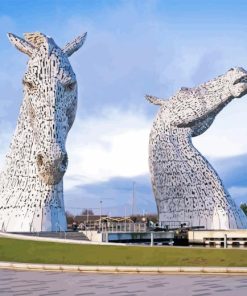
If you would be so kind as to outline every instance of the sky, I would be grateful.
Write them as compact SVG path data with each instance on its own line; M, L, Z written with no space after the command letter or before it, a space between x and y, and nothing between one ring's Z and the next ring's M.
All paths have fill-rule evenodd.
M151 0L103 0L35 0L9 0L0 2L0 140L0 169L4 164L4 160L15 128L21 102L23 97L21 80L26 68L27 56L16 50L7 39L6 33L11 32L20 36L25 32L42 32L52 37L61 48L75 37L87 31L88 35L84 46L70 58L71 64L77 76L79 105L75 122L69 134L66 146L69 157L69 166L64 179L65 209L78 214L83 208L91 208L98 214L101 200L103 213L113 215L128 214L132 213L133 189L133 181L135 186L134 213L153 213L157 211L151 187L148 166L148 137L157 109L145 100L144 95L150 94L163 98L169 98L182 86L192 87L224 73L231 67L240 66L247 70L247 1L241 0L209 0L205 1ZM239 204L247 201L247 95L230 103L217 117L213 125L202 135L193 139L193 143L202 154L207 157L219 174L235 201Z

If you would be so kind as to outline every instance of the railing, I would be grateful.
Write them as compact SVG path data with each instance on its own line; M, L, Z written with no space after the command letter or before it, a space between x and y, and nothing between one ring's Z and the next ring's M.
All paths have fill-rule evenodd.
M79 224L78 228L87 231L85 232L90 231L109 232L145 232L147 231L147 227L146 223L140 223L120 222L101 222L103 223L99 223L85 224L83 223Z
M190 222L188 221L160 221L157 226L160 227L169 229L172 228L180 228L182 225L186 227L190 227Z
M147 227L146 223L110 223L109 225L107 224L102 224L101 226L102 232L145 232L147 231Z

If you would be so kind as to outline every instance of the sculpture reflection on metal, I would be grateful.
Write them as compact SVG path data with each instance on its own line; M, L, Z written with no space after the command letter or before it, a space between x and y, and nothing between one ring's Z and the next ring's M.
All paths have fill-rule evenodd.
M241 97L247 93L247 72L241 68L232 68L226 74L194 88L183 88L168 100L164 100L151 96L145 96L150 102L160 107L150 134L149 155L149 161L153 190L157 205L159 216L159 220L168 225L178 222L185 223L190 226L203 226L207 229L230 229L247 228L247 218L237 206L225 188L216 172L208 162L197 150L191 142L191 138L200 135L206 131L213 122L216 115L229 103L235 98Z
M76 114L77 98L77 88L76 77L69 62L68 58L83 45L87 34L78 37L61 49L56 45L53 39L41 33L26 33L23 39L12 34L8 34L10 42L19 50L29 56L28 67L23 79L24 91L24 96L17 125L6 160L5 167L0 176L0 230L12 232L51 231L66 230L67 226L64 208L63 193L63 176L66 170L68 159L65 147L67 134L73 123Z

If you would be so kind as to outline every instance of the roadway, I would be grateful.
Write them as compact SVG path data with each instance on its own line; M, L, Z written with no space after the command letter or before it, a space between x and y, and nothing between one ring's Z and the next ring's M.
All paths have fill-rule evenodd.
M79 273L40 271L23 271L0 269L0 296L20 296L25 295L46 296L50 295L75 296L86 296L92 295L109 296L113 295L126 296L152 296L157 295L178 296L208 296L212 295L223 296L242 296L247 294L247 276L221 275L172 275L120 274Z

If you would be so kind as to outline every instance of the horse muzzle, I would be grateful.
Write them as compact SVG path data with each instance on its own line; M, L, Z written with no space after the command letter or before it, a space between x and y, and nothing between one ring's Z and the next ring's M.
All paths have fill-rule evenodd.
M44 153L40 152L39 151L36 158L36 162L38 170L39 177L40 177L42 181L48 185L54 185L59 183L62 179L66 171L68 163L68 158L67 153L57 153L52 157L47 157Z

